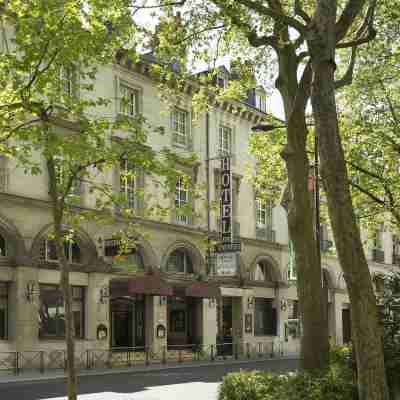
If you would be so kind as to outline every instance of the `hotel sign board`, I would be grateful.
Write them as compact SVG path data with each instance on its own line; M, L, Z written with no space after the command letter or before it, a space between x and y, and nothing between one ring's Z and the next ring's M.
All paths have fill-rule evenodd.
M236 276L238 268L238 254L230 252L231 253L216 253L216 274L219 276Z
M221 235L222 243L225 244L232 243L232 183L231 166L231 162L230 157L225 157L221 159L221 222Z

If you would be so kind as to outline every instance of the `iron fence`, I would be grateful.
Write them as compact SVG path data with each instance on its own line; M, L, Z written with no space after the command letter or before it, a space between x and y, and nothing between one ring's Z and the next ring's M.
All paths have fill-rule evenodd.
M179 345L113 348L109 349L91 349L75 352L75 362L77 370L131 368L138 366L161 365L171 363L178 364L188 362L194 363L199 362L208 362L232 360L249 360L262 359L286 356L292 354L296 354L298 350L289 349L284 342L262 342L256 343L236 342L231 343L222 343L206 345L193 344L189 345ZM67 366L67 356L65 350L41 350L33 351L0 352L0 371L16 374L35 371L43 374L47 371L65 370Z

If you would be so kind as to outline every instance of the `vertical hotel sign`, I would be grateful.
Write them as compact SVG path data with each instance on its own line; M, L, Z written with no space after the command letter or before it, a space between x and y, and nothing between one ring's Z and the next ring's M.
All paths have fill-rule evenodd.
M230 157L226 157L221 159L221 238L223 244L232 244L232 195L231 162Z

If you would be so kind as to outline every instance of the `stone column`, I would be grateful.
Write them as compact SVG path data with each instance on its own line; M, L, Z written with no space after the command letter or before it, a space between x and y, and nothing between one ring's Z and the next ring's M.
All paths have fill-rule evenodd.
M167 344L167 334L168 330L167 323L167 301L163 301L168 298L164 296L146 296L146 346L151 347L153 352L161 354L166 348ZM157 336L157 328L159 325L165 327L165 335L163 338Z
M215 350L217 331L217 306L216 301L212 301L211 299L200 299L202 310L201 332L203 349L206 351L210 350L212 344Z
M110 315L110 297L105 297L102 302L100 295L102 288L106 288L106 293L109 294L109 289L110 275L102 273L89 273L89 278L86 296L86 309L87 313L86 324L86 336L89 341L91 341L91 348L100 349L108 348L110 345L111 326ZM99 338L97 336L98 328L102 328L105 326L107 330L107 337Z
M342 316L342 312L344 296L340 293L334 292L332 296L332 307L333 313L332 322L333 326L332 329L334 334L333 341L336 345L343 345L343 331Z
M38 320L39 298L38 269L29 267L17 267L15 271L15 283L11 295L15 302L13 309L13 312L15 320L15 328L14 337L17 351L24 351L37 350L39 339L39 325ZM34 291L32 300L29 302L26 297L26 291L28 282L32 282L33 284Z

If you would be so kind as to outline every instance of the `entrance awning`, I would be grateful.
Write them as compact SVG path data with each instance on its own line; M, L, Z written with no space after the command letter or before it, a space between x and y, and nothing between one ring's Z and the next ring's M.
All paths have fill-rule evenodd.
M154 274L150 275L139 275L128 279L120 280L112 280L110 284L111 288L111 297L130 296L140 294L146 295L169 296L173 295L173 290L171 286L164 280L158 275Z
M187 297L206 298L220 298L221 294L220 288L215 284L209 282L201 281L197 281L188 285L185 290L185 294Z

